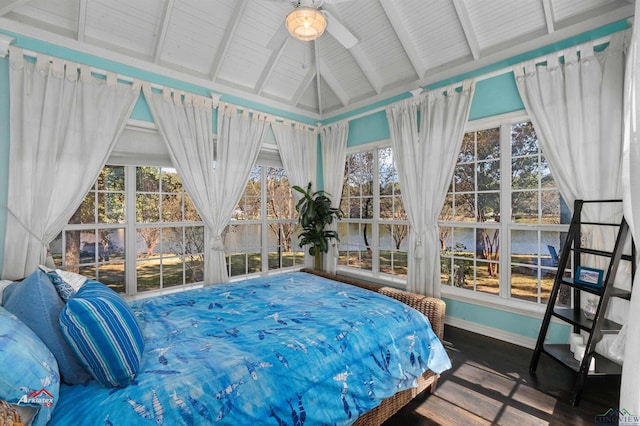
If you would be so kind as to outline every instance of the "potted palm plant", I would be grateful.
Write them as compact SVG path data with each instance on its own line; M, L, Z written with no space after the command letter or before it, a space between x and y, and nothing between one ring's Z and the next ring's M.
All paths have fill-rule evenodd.
M338 219L342 218L342 213L340 209L331 207L331 202L330 195L322 191L312 192L312 185L310 182L306 189L296 185L292 188L301 193L303 197L296 203L296 210L298 213L298 221L301 227L299 235L299 247L310 245L308 252L314 257L314 265L315 269L322 270L322 254L328 252L330 239L335 239L339 241L338 232L331 230L327 230L326 226L332 223L334 219Z

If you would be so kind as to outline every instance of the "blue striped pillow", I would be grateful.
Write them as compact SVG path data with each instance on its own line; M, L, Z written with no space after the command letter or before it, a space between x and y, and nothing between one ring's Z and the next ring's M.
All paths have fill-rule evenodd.
M60 315L60 324L62 332L78 359L97 381L105 387L125 387L133 381L139 369L144 346L143 337L134 315L125 301L115 292L103 284L95 281L89 281L67 302Z

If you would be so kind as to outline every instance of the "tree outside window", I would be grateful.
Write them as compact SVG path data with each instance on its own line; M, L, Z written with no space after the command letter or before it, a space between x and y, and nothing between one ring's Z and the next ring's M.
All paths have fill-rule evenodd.
M570 218L557 190L547 163L540 149L532 124L528 120L472 131L465 134L452 181L440 217L441 277L443 284L464 289L546 304L555 276L558 256Z
M231 277L245 276L304 265L304 254L298 245L296 234L297 218L287 175L283 168L257 165L253 168L243 194L224 234L228 272Z
M341 207L344 217L339 224L338 231L340 236L338 264L342 267L371 271L406 278L407 270L407 249L406 244L409 228L396 169L393 162L392 148L385 147L376 149L353 153L347 156L345 167Z
M204 252L204 228L193 204L183 189L180 179L175 169L155 167L114 166L106 165L64 230L51 245L54 261L58 267L81 274L104 283L119 292L139 292L199 282L203 280ZM135 253L132 272L126 270L127 256ZM128 234L135 235L134 244L128 247ZM135 220L128 221L128 211L134 212ZM135 285L134 290L128 290L127 281L132 289Z

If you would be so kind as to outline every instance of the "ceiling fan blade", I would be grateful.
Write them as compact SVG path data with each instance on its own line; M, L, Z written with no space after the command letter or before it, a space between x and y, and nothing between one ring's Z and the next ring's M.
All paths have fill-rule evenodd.
M332 14L326 10L322 10L323 14L327 17L327 31L339 42L346 48L349 49L353 47L358 43L358 39L336 18Z
M354 0L312 0L315 7L317 8L321 8L326 4L331 5L336 4L349 2Z

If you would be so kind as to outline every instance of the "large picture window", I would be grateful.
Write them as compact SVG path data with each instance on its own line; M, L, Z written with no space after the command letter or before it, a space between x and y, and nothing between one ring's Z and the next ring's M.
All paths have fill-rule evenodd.
M391 277L406 277L407 267L408 222L402 201L400 187L396 170L393 163L392 151L389 146L348 154L345 167L341 207L344 217L339 224L339 258L338 265L342 267L385 274Z
M155 167L136 167L135 209L136 267L136 275L137 291L153 290L202 281L204 274L204 229L200 217L190 199L183 189L180 178L175 169Z
M50 245L53 259L57 267L76 272L100 281L117 291L124 293L126 289L125 263L127 224L125 212L126 175L124 166L105 166L80 206L73 215L66 227Z
M304 253L298 245L296 233L297 217L286 172L282 168L258 165L252 170L244 192L224 235L228 272L230 277L237 277L302 266L304 262Z
M175 169L162 167L113 166L107 165L64 230L51 245L54 261L57 267L76 272L105 283L118 292L132 294L203 282L205 246L204 226ZM242 197L224 234L228 272L232 278L303 266L304 253L297 243L296 235L297 217L286 174L281 167L256 166L252 172Z
M196 210L184 191L176 169L157 167L114 166L107 164L62 233L51 244L54 261L57 267L76 272L104 283L119 292L131 294L199 282L203 280L204 246L204 227Z
M441 275L442 283L447 286L514 299L530 301L543 304L547 302L556 272L559 253L568 229L570 215L560 196L545 158L539 147L534 128L529 121L508 121L495 126L487 126L466 133L446 200L440 215Z

